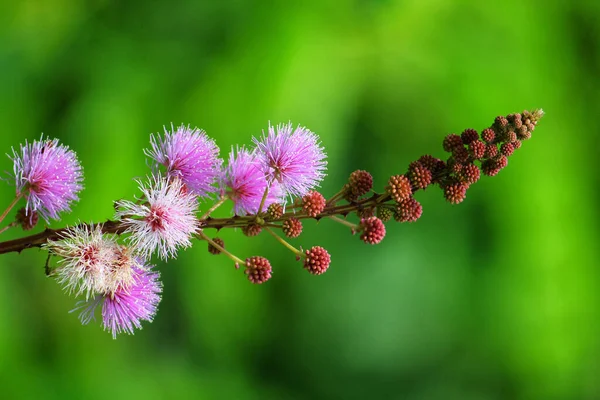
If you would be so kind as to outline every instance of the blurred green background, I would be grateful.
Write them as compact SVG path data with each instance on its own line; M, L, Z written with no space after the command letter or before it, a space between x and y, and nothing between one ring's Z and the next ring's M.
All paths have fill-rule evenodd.
M1 152L44 134L59 138L77 152L84 167L86 187L72 213L51 227L82 221L99 221L113 216L112 201L138 194L133 179L149 172L142 152L152 132L161 132L163 125L186 123L203 128L218 141L224 157L233 145L247 143L271 122L300 122L320 135L329 155L329 174L322 187L326 196L336 192L353 169L369 169L380 191L390 175L404 172L409 162L428 152L442 157L441 140L447 133L490 126L495 116L543 106L546 116L499 176L483 179L469 190L466 201L457 207L446 203L437 188L418 195L425 212L417 224L388 224L388 237L378 246L367 246L331 220L305 224L305 234L291 242L305 247L320 244L332 253L333 264L326 274L314 278L266 233L250 239L237 232L223 232L228 248L241 257L266 255L274 266L274 277L266 285L254 286L223 257L211 256L200 242L167 265L158 263L166 287L156 320L132 336L113 338L97 324L81 326L75 314L68 314L76 302L42 273L46 255L38 250L0 256L0 386L3 398L368 399L600 399L599 196L597 118L600 112L600 2L501 1L495 2L437 0L427 1L187 1L183 2L28 0L0 3L0 92ZM5 205L11 201L15 189L8 182L0 190ZM0 158L0 171L12 170L10 159ZM2 240L20 236L23 232L8 232Z

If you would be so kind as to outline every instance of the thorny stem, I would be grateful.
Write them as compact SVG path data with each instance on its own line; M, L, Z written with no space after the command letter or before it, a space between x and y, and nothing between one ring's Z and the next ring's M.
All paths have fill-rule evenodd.
M302 252L290 244L278 235L271 229L267 227L267 228L264 229L269 233L279 242L291 251L298 256L302 256Z
M13 221L8 225L3 228L0 229L0 234L1 234L9 229L18 225L19 223L15 221Z
M49 240L61 240L61 234L68 228L52 229L48 228L39 233L10 241L0 242L0 254L12 252L19 252L29 248L40 247ZM377 206L391 199L388 194L374 194L370 197L366 198L353 203L327 207L319 214L314 219L318 220L322 218L337 215L344 216L352 212L365 208ZM250 215L248 216L237 216L226 218L214 218L208 217L200 220L200 229L214 228L218 230L224 228L238 228L243 227L255 222L257 215ZM263 227L281 228L276 222L281 222L291 217L299 219L306 219L313 218L303 213L295 213L292 211L286 213L277 219L269 219ZM103 233L121 234L126 230L120 221L108 220L102 223L94 224L95 225L102 225L102 229ZM92 224L80 224L80 226L89 226Z
M344 185L340 191L334 195L328 200L327 199L326 205L328 206L335 203L337 201L343 197L347 190L347 185Z
M20 192L14 199L4 212L0 216L0 223L4 220L7 215L14 207L20 199L21 199L22 195Z

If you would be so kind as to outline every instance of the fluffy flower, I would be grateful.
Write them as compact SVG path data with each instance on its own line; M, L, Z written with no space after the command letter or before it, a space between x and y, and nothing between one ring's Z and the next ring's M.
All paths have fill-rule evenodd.
M324 177L327 162L325 160L326 156L323 149L319 144L318 137L311 131L303 127L292 128L291 123L284 125L280 125L275 128L269 125L268 134L259 139L253 138L256 148L257 160L266 177L271 181L279 182L286 194L294 196L304 196L310 190L316 187Z
M46 221L59 218L59 212L70 210L71 203L78 200L77 194L83 187L81 183L83 179L82 168L75 153L66 146L59 143L57 139L42 139L21 145L19 151L13 150L13 170L16 183L17 194L23 196L27 202L26 210L37 211Z
M199 196L205 196L216 191L214 185L219 175L222 160L218 157L219 149L213 140L208 137L205 132L196 128L192 129L182 125L175 130L172 126L170 132L165 128L164 136L156 135L151 135L151 148L144 151L146 155L154 160L155 166L162 165L166 167L168 177L181 179L188 190Z
M69 294L73 293L77 296L83 294L88 298L92 295L107 290L111 265L115 260L115 250L118 245L111 236L103 235L101 225L90 227L83 225L69 228L61 234L61 239L57 241L50 241L44 246L51 252L61 258L56 269L57 279Z
M115 291L109 294L101 294L84 302L79 302L75 310L82 310L79 317L83 324L88 324L94 317L94 312L98 306L102 304L102 323L105 330L109 330L114 338L120 333L134 334L134 328L141 329L141 320L152 322L161 298L162 285L159 279L159 273L144 265L142 261L138 260L143 267L133 267L132 282L128 286L122 285Z
M257 213L267 185L267 180L259 165L257 164L255 154L243 148L237 150L237 154L232 150L229 156L229 163L222 175L221 182L222 191L234 202L234 212L239 215L249 214L253 214ZM278 182L272 182L262 212L271 204L279 202L283 196Z
M171 180L158 176L152 176L146 185L139 181L140 188L143 193L145 201L138 204L130 201L117 201L117 208L116 217L121 219L126 231L131 234L128 239L134 248L145 257L149 258L154 251L158 251L159 256L164 259L175 256L179 246L186 247L191 246L190 236L198 229L198 221L195 215L197 204L197 199L195 195L185 191L182 181L178 179Z
M99 293L113 293L119 286L131 284L132 278L132 269L136 264L131 249L118 244L113 235L102 234L102 225L92 226L82 225L69 228L61 234L60 240L50 241L44 246L53 254L61 258L55 271L58 281L69 294L75 293L76 297L84 293L86 298Z

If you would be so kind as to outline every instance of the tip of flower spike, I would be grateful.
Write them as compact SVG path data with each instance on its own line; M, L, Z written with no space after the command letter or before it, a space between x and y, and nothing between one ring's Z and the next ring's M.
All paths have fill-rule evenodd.
M246 259L245 264L245 271L244 271L247 276L249 281L255 284L261 284L265 282L271 278L272 268L270 262L266 258L258 256L254 256Z
M360 222L358 230L363 232L361 233L360 238L362 241L368 244L377 244L381 242L385 236L386 232L385 226L379 218L375 217L368 218L363 218Z
M314 275L320 275L327 271L331 262L331 258L329 254L323 247L319 246L315 246L310 249L305 251L304 264L303 262L304 268Z
M208 243L208 252L214 255L217 255L221 253L221 250L220 250L211 243ZM225 245L223 239L219 238L213 238L212 240L218 245L222 248L225 248Z
M302 208L305 213L309 216L314 218L323 211L326 205L326 200L322 194L316 191L311 191L302 198Z
M301 221L296 218L292 217L283 222L282 226L282 230L285 236L291 238L295 238L299 236L302 232L303 226Z

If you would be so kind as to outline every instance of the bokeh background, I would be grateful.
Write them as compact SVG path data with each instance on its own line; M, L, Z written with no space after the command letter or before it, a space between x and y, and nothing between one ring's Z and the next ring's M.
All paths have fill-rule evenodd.
M0 3L0 141L2 153L43 133L61 140L77 152L85 169L85 189L73 211L51 227L82 221L100 221L112 216L112 200L137 195L134 179L148 173L142 149L148 145L149 133L162 131L164 125L185 123L205 129L219 144L224 156L233 145L246 144L271 122L300 122L320 135L329 155L329 174L322 186L324 194L334 194L354 169L370 170L380 191L390 175L404 172L409 162L428 152L442 157L441 140L447 133L490 126L495 116L543 106L546 116L499 176L478 181L460 206L448 205L437 188L418 194L425 214L416 224L389 224L387 238L378 246L367 246L331 220L305 224L305 234L292 242L299 246L323 245L332 254L333 264L327 274L314 278L267 234L248 239L238 232L222 232L229 248L241 257L267 255L275 269L271 282L254 287L225 257L211 256L200 242L167 265L158 261L164 282L164 296L156 320L134 335L113 339L96 323L82 327L72 310L76 300L65 295L57 284L43 275L46 254L37 250L0 256L0 389L2 398L111 399L130 398L270 399L600 399L600 304L599 239L598 116L600 112L600 1L366 1L126 1L30 0ZM9 204L15 189L7 182L0 189L2 203ZM0 171L13 169L9 157L2 157ZM2 234L3 241L24 234L18 231Z

